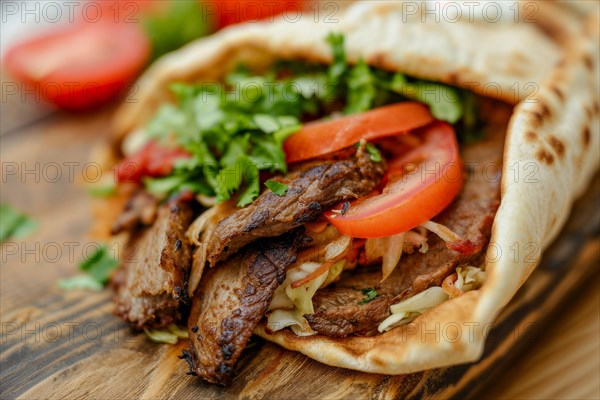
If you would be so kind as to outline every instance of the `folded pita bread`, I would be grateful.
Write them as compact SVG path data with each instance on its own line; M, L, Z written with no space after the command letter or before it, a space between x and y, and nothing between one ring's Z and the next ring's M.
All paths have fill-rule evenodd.
M486 335L499 310L510 300L535 267L542 252L556 236L568 217L572 203L584 190L600 163L598 52L598 15L591 15L585 26L576 16L562 15L555 6L538 4L540 10L538 24L506 17L492 23L483 19L438 22L406 8L406 1L357 3L335 17L339 22L321 21L316 23L310 14L296 22L285 21L237 26L191 44L158 60L139 80L134 93L118 112L114 124L115 138L119 140L145 123L161 103L169 101L168 84L175 81L216 81L240 62L259 69L278 59L306 60L327 63L332 60L324 38L330 30L345 34L348 59L352 62L362 58L372 66L469 89L477 93L516 105L507 131L504 154L501 204L495 218L486 263L487 279L481 288L445 302L421 315L411 323L373 337L332 338L320 335L300 337L287 330L269 334L260 326L256 334L329 365L375 373L399 374L476 360L481 355ZM521 168L528 163L535 164L535 179L518 179L509 168ZM528 246L534 250L516 259L509 249L516 244L521 247ZM444 334L443 327L452 327L460 333Z

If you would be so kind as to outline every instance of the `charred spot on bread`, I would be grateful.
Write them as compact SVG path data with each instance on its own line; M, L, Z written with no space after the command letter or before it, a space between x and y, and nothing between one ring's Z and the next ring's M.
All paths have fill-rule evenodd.
M552 165L554 161L554 156L550 152L543 148L541 148L536 152L536 156L535 154L537 160L548 165Z
M548 138L550 146L552 147L558 156L561 160L564 156L565 150L565 144L559 139L555 136L553 135L549 135L549 138Z

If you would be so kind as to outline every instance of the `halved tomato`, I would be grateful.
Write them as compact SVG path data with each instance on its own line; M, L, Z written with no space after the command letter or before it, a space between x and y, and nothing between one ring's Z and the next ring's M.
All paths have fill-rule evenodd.
M106 21L100 21L95 23L80 23L61 30L19 44L8 50L5 61L8 69L13 76L33 86L47 100L65 109L78 110L86 108L111 100L116 100L124 91L142 69L150 55L150 43L139 25L128 23L114 23Z
M403 102L377 108L363 113L326 121L318 121L306 124L301 130L287 139L284 143L284 148L287 162L290 163L309 159L337 151L350 146L363 139L367 141L404 133L424 126L435 121L425 104L414 102Z
M429 220L446 208L459 192L463 183L463 174L455 132L449 124L438 121L416 132L415 135L421 139L422 143L409 152L390 161L385 179L387 183L380 194L352 202L342 215L341 205L325 213L325 218L343 234L358 238L372 238L389 236L407 231Z

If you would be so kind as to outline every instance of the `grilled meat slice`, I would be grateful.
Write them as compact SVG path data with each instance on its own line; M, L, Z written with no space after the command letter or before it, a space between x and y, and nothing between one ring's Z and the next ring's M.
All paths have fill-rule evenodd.
M279 181L288 185L287 193L283 196L279 196L269 191L262 194L249 206L239 210L220 222L210 240L207 257L208 262L213 266L254 240L264 237L276 237L292 229L317 219L321 214L341 201L351 200L371 192L378 184L384 172L384 164L372 161L364 145L359 147L354 156L341 160L329 160L304 164Z
M155 219L158 207L158 200L153 196L145 191L140 189L133 193L127 202L123 211L118 217L111 227L111 234L115 235L123 231L130 231L141 225L150 226Z
M255 242L238 255L206 271L192 301L192 308L188 323L190 338L190 349L185 351L182 357L189 363L191 372L212 383L227 384L231 379L235 364L256 326L263 317L271 301L275 289L284 281L287 267L296 260L298 248L304 243L306 237L301 228L276 238L268 238Z
M115 313L122 318L131 323L132 327L139 329L146 327L163 327L181 319L180 306L187 301L186 281L191 261L191 249L185 237L185 232L193 217L193 212L189 205L181 203L163 205L158 211L157 217L153 225L132 239L132 254L125 259L113 281L116 289L115 304Z
M432 286L440 285L444 278L453 272L457 266L467 263L478 265L483 262L485 248L491 235L491 226L500 200L500 176L495 176L494 171L501 171L502 139L491 138L483 142L465 147L463 154L463 161L467 169L465 184L459 196L435 221L446 226L475 244L476 252L467 255L448 249L442 240L434 234L429 235L429 250L424 254L418 252L403 256L394 272L382 284L380 267L348 273L334 286L318 291L313 298L315 313L305 316L312 329L324 335L342 337L354 334L376 334L377 325L390 315L389 307ZM360 290L367 287L375 288L379 296L367 304L358 304L364 297Z

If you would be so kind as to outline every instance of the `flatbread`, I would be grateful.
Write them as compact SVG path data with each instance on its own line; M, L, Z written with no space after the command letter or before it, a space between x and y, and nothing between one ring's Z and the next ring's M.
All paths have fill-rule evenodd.
M267 339L327 364L374 373L399 374L473 361L481 355L486 335L499 310L510 300L535 267L543 251L556 236L568 217L572 203L583 191L600 164L599 91L598 16L593 14L585 25L570 17L561 22L552 6L540 8L544 19L538 23L508 19L492 23L484 20L448 22L423 21L420 15L407 15L406 2L356 3L338 16L339 22L314 21L311 15L294 23L283 20L268 24L248 24L227 29L209 38L195 42L162 58L150 68L138 82L136 92L118 112L114 124L116 140L144 125L160 103L169 100L168 83L176 81L212 81L220 78L240 61L259 69L278 59L294 59L325 63L332 61L324 37L331 31L344 33L349 60L354 62L361 58L373 66L470 89L477 93L516 105L507 133L503 163L502 200L494 222L486 263L487 279L481 289L468 292L428 311L411 323L374 337L333 338L322 336L299 337L287 330L268 335L261 326L256 333ZM510 247L516 244L522 250L517 260ZM522 173L515 178L515 169Z

